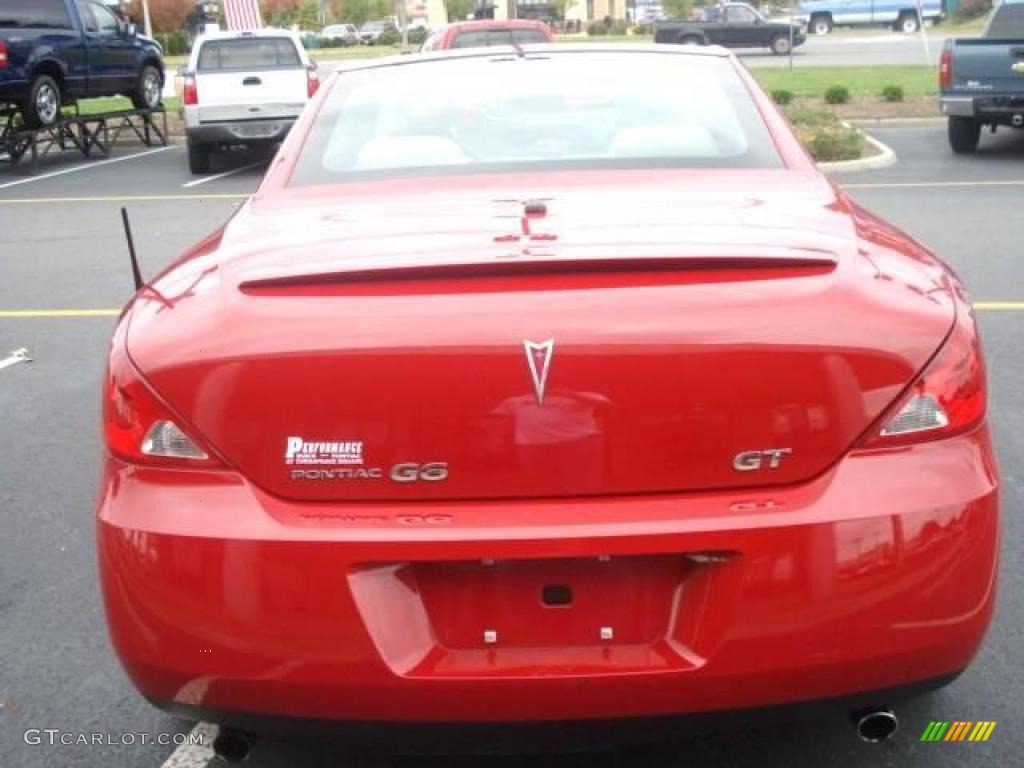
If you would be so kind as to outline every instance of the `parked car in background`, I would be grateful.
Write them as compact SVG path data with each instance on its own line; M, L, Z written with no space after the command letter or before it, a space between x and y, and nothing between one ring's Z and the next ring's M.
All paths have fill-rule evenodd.
M374 20L365 22L359 29L360 42L364 45L377 45L383 38L400 35L400 31L396 23L392 20Z
M542 21L519 19L506 20L479 20L451 23L438 28L428 37L421 48L423 52L461 48L469 48L518 44L538 44L549 43L554 40L553 29Z
M943 0L809 0L801 4L798 16L806 22L810 32L817 35L829 34L835 26L888 26L897 31L908 34L916 33L925 21L938 22L945 17Z
M977 150L983 125L1024 128L1024 3L1003 3L992 12L980 37L974 38L953 38L945 40L940 59L940 101L943 111L948 117L948 138L952 150L957 153L972 153Z
M700 21L669 20L655 23L655 42L663 43L703 45L718 45L730 48L747 48L766 47L776 54L787 54L794 47L801 45L806 41L806 34L802 25L797 23L769 21L748 3L728 3L718 6L701 9Z
M0 0L0 102L12 104L19 110L26 127L37 128L52 125L59 119L61 107L82 98L123 95L130 97L135 107L152 109L160 104L164 79L163 49L158 42L137 33L135 26L120 19L102 3L85 0Z
M322 29L318 36L325 41L336 41L345 46L359 45L360 40L359 31L354 24L337 24L328 26Z
M252 32L217 32L208 34L196 40L184 75L181 100L186 132L189 166L193 173L208 173L212 153L219 148L230 145L260 146L282 140L319 86L319 77L300 40L294 33L277 29L264 29Z

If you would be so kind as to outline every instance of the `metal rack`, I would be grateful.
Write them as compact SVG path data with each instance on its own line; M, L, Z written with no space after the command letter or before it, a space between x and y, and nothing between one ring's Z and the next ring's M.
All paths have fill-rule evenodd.
M74 115L65 116L51 126L37 129L26 129L17 119L18 111L12 108L0 109L0 159L16 166L27 161L30 172L34 172L40 158L57 151L79 151L84 157L109 156L113 147L124 133L132 134L146 146L164 146L168 144L167 116L163 106L153 109L135 109L85 115L79 113L76 106Z

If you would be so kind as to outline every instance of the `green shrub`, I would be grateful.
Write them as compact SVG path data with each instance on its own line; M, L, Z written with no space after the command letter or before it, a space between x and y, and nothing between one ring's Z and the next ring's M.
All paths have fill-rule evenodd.
M596 21L588 24L586 29L588 36L605 36L609 34L609 27L602 21Z
M824 99L826 103L834 105L848 103L850 99L850 91L844 86L836 85L828 88L824 94Z
M813 131L806 142L807 147L816 161L821 162L830 162L857 159L863 155L863 138L859 131L853 128L841 125L831 128L820 128Z
M635 36L653 36L655 30L653 22L645 22L635 25L631 30L631 34Z
M957 21L967 21L988 14L992 8L992 0L963 0L952 16Z
M784 106L790 104L793 98L793 94L791 91L782 89L771 90L771 97L776 104Z
M155 38L163 48L165 55L185 55L190 52L191 46L188 37L181 31L170 33L155 34Z
M609 31L609 34L619 36L624 36L628 34L630 28L629 23L623 20L614 21Z
M396 31L390 30L386 30L380 34L375 42L375 45L382 46L393 46L399 44L401 40L401 35Z
M857 159L863 155L863 136L858 130L842 123L833 111L821 109L794 108L786 111L797 135L816 161L825 162Z
M889 102L904 102L904 91L902 87L897 85L887 85L882 90L881 95L884 101Z
M340 48L350 46L354 44L350 42L345 38L339 37L331 37L329 38L319 38L319 48Z
M412 45L420 45L426 40L427 34L427 30L421 27L417 28L411 29L408 32L408 42Z

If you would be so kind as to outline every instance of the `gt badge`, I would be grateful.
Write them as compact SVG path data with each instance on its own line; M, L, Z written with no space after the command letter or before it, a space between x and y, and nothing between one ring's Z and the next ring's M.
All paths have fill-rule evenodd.
M535 342L524 339L523 344L534 387L537 403L542 405L554 346L554 340L549 340L542 342Z
M738 454L734 457L733 464L734 470L743 472L759 470L763 468L778 469L783 458L792 453L792 448L774 448L770 449L745 451Z

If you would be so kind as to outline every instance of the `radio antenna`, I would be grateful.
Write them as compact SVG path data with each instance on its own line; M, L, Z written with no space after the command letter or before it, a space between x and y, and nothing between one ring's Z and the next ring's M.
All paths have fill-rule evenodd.
M141 273L134 244L130 222L126 208L122 207L121 212L122 219L129 252L135 287L136 291L142 288L144 284Z

